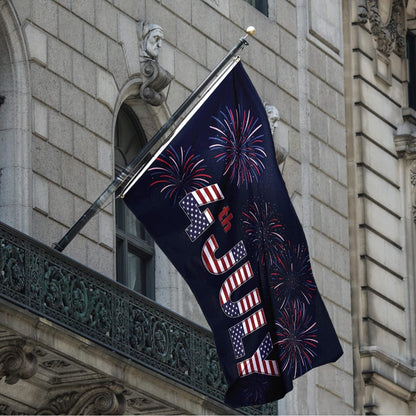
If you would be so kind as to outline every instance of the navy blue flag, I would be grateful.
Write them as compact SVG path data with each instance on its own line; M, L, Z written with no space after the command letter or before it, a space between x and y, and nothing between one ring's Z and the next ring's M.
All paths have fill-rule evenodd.
M342 354L341 347L314 280L305 236L290 199L276 161L273 141L265 109L242 65L238 63L176 136L125 195L126 204L140 220L191 288L213 332L219 359L228 384L225 402L234 407L264 404L281 398L293 388L293 380L315 367L337 360Z

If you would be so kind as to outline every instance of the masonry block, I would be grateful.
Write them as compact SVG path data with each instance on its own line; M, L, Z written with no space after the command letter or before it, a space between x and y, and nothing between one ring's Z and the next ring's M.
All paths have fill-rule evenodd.
M298 83L298 73L296 68L289 64L278 56L276 56L277 80L278 84L281 88L285 90L291 95L295 97L298 97L299 88Z
M105 212L101 212L98 214L99 226L99 243L104 246L112 250L114 243L115 238L114 219L112 216Z
M105 36L95 28L90 26L91 25L84 24L84 52L89 58L103 67L107 67L107 40Z
M97 156L97 137L92 133L88 130L74 123L74 147L73 154L76 158L90 166L94 168L97 168L98 161Z
M63 114L77 122L84 125L85 119L85 110L84 95L77 87L63 80L61 82L61 110Z
M97 145L98 147L98 169L107 176L111 177L114 169L113 160L112 161L113 148L111 144L105 141L98 139Z
M100 102L89 97L85 97L86 99L86 127L108 141L111 141L112 137L112 126L113 114L105 105Z
M221 26L222 21L222 17L213 9L203 2L198 0L199 1L192 0L192 22L193 26L200 30L206 36L218 43L220 42ZM189 3L186 3L188 7L189 9Z
M72 11L83 19L92 24L94 24L95 18L95 2L91 1L79 0L72 0ZM128 0L123 0L126 1Z
M138 74L140 73L139 44L138 40L136 22L129 17L119 13L119 39L123 46L123 50L125 55L125 59L129 75Z
M96 89L97 83L96 78L97 74L96 69L96 65L91 62L91 61L80 54L73 52L73 83L79 88L94 96L96 95Z
M65 190L60 187L50 183L49 186L49 214L51 218L69 227L71 227L74 223L74 210L73 197L69 191Z
M33 171L55 183L60 184L61 182L61 160L62 152L54 146L42 140L35 136L33 136L32 147L32 167Z
M297 59L298 61L297 52L298 47L296 38L291 34L282 28L280 31L280 43L279 47L281 57L283 58L296 67L297 67Z
M41 212L46 215L48 215L49 208L48 207L49 198L48 185L48 181L46 178L33 174L33 208Z
M114 256L112 251L104 247L90 241L87 241L87 265L91 268L102 274L111 278L113 278L114 272L114 266L113 264L114 260Z
M49 116L49 142L68 153L68 154L72 154L74 146L73 145L73 122L69 119L61 114L50 109Z
M83 51L83 21L79 17L67 10L63 8L59 8L59 37L61 40L77 50L81 52ZM92 3L90 2L83 2L86 3ZM84 15L81 16L84 18Z
M190 58L186 55L180 52L181 51L176 51L174 60L175 64L175 80L191 90L195 88L197 84L197 64Z
M189 56L202 65L206 65L206 38L199 32L195 29L181 21L178 20L177 25L177 45L178 49Z
M118 89L119 89L127 82L128 76L128 69L126 60L122 45L118 43L108 40L108 65L110 73L112 73L115 79ZM166 51L166 43L163 47L164 55ZM168 69L164 64L162 67ZM162 60L158 61L162 64Z
M114 110L115 105L118 97L118 89L113 76L109 72L105 71L100 68L97 68L97 98L105 104L111 109L109 110Z
M40 136L44 138L48 138L48 108L40 102L33 100L32 109L33 113L32 114L32 118L33 132Z
M45 68L41 67L37 63L32 63L30 66L31 71L32 91L33 96L37 98L47 104L56 109L60 108L60 78Z
M54 38L50 37L48 43L48 66L50 70L69 81L72 81L72 52L70 48L65 45L60 41Z
M76 159L68 155L62 155L62 186L66 189L79 196L79 197L86 198L86 170L85 165Z
M32 20L37 26L41 27L46 31L57 37L58 32L58 5L52 0L37 0L32 9Z
M146 1L128 0L114 0L113 2L115 7L116 7L135 20L143 19L145 17L146 5Z
M39 63L43 65L47 65L47 35L42 31L40 29L29 23L27 23L23 28L25 36L27 41L29 58L35 60Z
M230 17L230 1L228 0L221 1L213 0L202 0L206 3L215 9L226 17Z
M96 14L96 27L103 32L116 41L118 39L117 28L117 16L118 12L113 6L113 5L106 1L101 1L96 4L95 12Z

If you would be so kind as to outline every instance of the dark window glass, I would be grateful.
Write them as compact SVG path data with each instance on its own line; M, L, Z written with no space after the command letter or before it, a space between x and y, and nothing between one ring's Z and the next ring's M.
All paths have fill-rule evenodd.
M116 261L117 281L136 291L154 299L154 243L142 225L128 208L122 199L116 199ZM145 134L135 113L129 106L123 104L118 115L115 131L115 165L116 173L120 172L140 150L146 142Z
M265 15L268 16L268 0L244 0L250 4Z
M407 35L407 53L409 69L409 82L408 87L409 103L409 107L416 109L416 35L409 31Z

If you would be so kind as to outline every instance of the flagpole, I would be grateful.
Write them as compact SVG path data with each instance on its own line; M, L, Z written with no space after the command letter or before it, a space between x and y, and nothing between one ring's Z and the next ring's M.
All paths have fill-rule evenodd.
M177 121L196 99L209 85L228 62L240 49L248 44L246 38L256 32L254 26L249 26L246 30L246 35L243 36L209 74L206 78L179 107L167 121L132 160L123 171L119 173L113 181L68 231L59 242L54 244L54 248L61 253L66 247L94 215L102 208L113 193L129 178L131 173L137 169L158 141L163 137L173 124Z

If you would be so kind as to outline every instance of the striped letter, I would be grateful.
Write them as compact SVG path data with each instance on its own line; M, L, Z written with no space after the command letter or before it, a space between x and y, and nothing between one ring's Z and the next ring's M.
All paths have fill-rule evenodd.
M238 363L237 366L240 378L254 373L267 375L274 376L280 376L278 365L276 360L267 360L265 359L270 353L273 349L270 333L267 333L266 337L264 338L259 347L256 351L251 358L245 360Z
M250 262L248 261L241 267L224 281L219 294L221 307L226 315L230 317L238 317L245 313L260 303L261 301L259 292L257 288L252 291L237 301L231 301L231 294L244 283L253 277L253 273Z
M192 243L214 222L214 218L209 209L202 212L199 207L210 203L224 199L224 197L217 183L203 188L198 189L186 195L179 203L191 222L191 223L185 230Z
M202 253L201 253L203 262L207 270L212 274L217 275L222 274L226 272L230 269L243 258L247 255L247 253L243 241L239 241L235 246L222 257L218 260L215 256L215 253L219 246L216 239L214 235L211 235L205 243L202 249Z
M242 321L238 323L229 329L230 334L235 356L236 358L240 358L244 356L245 352L242 340L245 336L255 331L266 324L266 319L263 308L260 309Z

